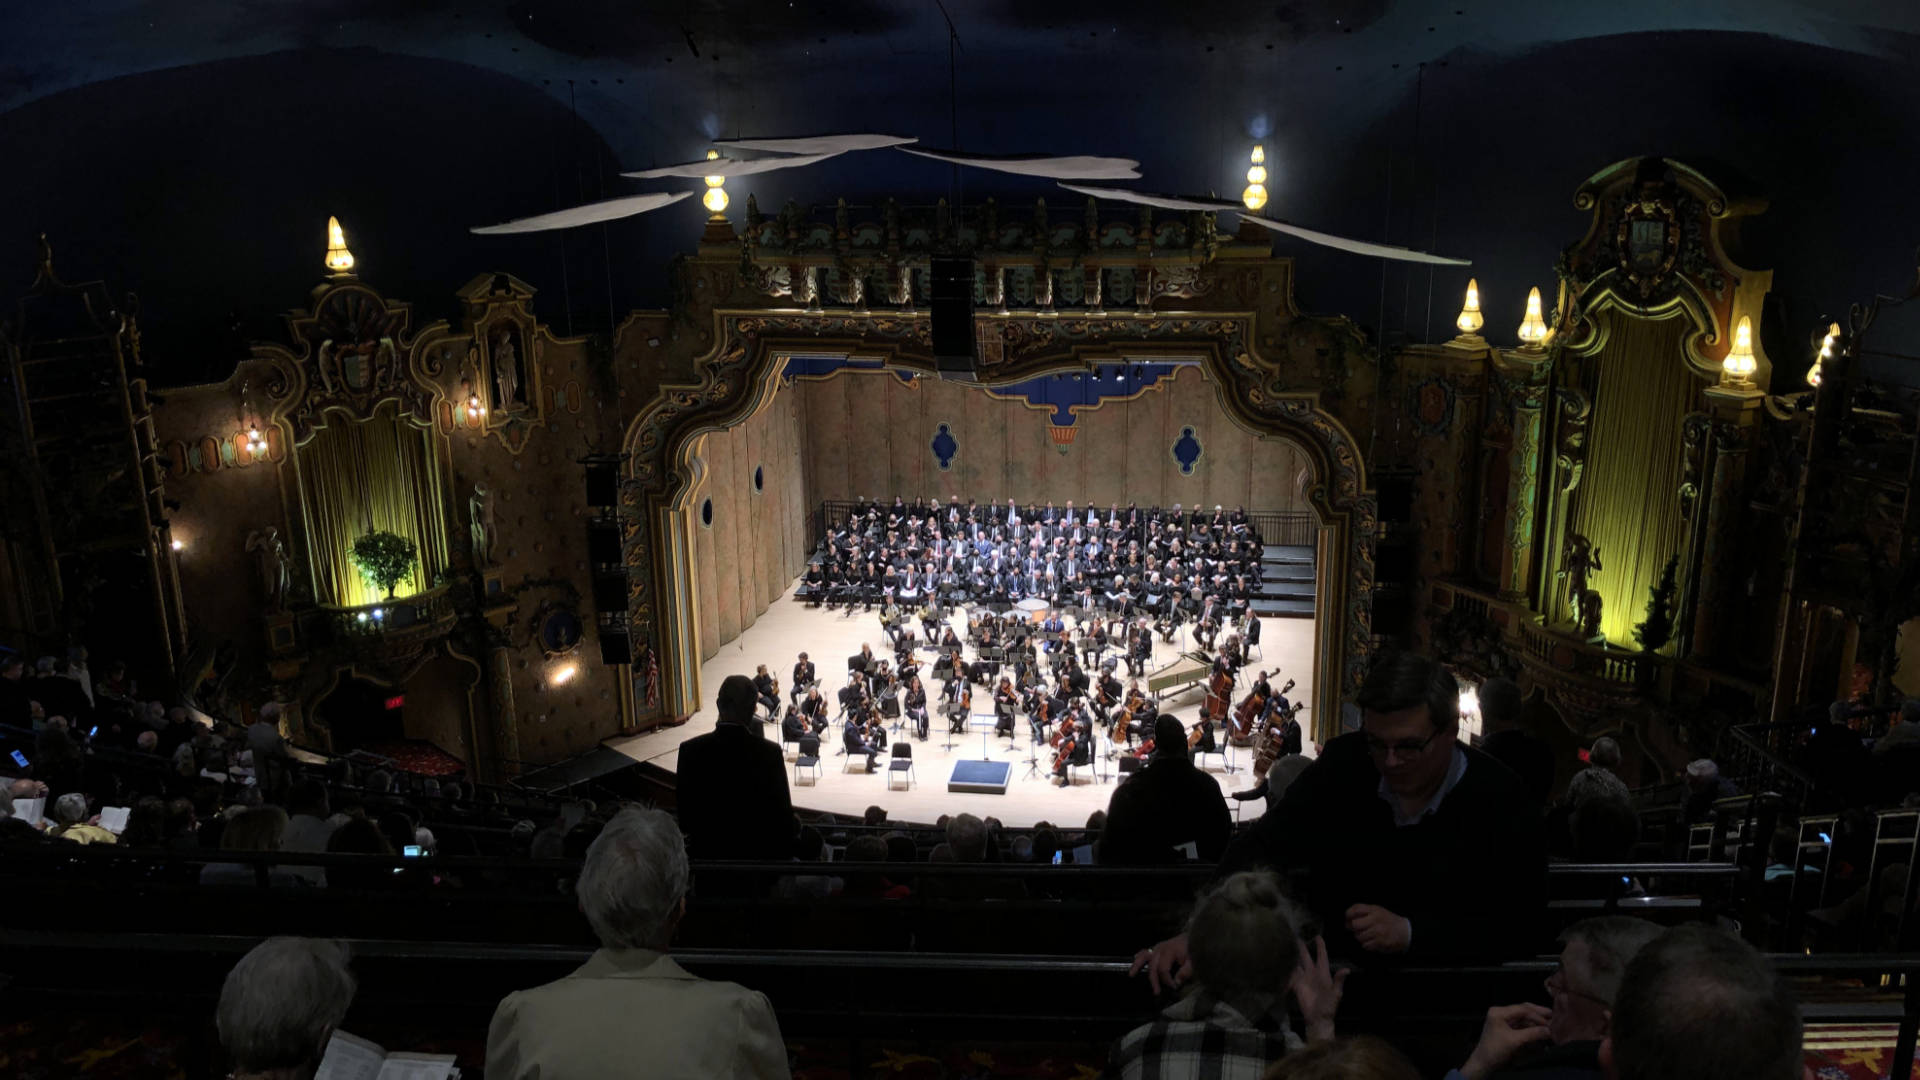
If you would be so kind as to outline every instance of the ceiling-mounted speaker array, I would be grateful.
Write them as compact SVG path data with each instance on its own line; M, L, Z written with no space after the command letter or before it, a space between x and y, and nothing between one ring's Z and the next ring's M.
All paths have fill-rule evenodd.
M586 502L591 514L587 523L587 545L596 630L602 661L607 664L631 664L632 649L628 626L629 585L623 545L624 531L618 515L620 479L625 455L597 454L581 459L585 469Z
M977 363L978 351L975 332L974 307L975 266L971 259L937 257L931 260L929 286L931 337L937 372L941 378L970 382L978 381Z

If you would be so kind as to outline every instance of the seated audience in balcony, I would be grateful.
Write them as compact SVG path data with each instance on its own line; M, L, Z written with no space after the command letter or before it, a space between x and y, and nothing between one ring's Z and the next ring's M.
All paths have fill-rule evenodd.
M1703 823L1711 818L1714 803L1720 799L1736 797L1740 794L1738 787L1731 781L1722 777L1718 766L1712 759L1702 758L1689 763L1686 770L1688 792L1683 811L1687 824Z
M1264 1080L1420 1080L1420 1072L1402 1053L1380 1038L1369 1036L1357 1036L1313 1044L1288 1055L1266 1072Z
M82 844L115 844L118 838L110 831L99 826L97 814L90 818L87 796L78 792L71 792L60 796L54 801L51 816L53 823L48 830L47 836Z
M243 810L231 817L221 835L220 850L242 852L271 852L279 850L288 822L287 814L277 806L259 806ZM202 868L200 880L202 885L255 885L258 880L258 866L247 863L210 863ZM277 887L299 887L308 882L288 868L268 867L268 884Z
M904 899L911 895L911 889L907 885L897 884L877 869L870 871L858 871L853 868L860 864L882 864L887 862L887 844L882 838L870 835L861 835L852 839L844 849L843 862L845 877L841 895L849 897L876 899Z
M1545 853L1541 815L1512 773L1489 756L1458 741L1458 692L1455 677L1437 662L1399 651L1376 660L1356 699L1362 710L1362 730L1332 739L1315 762L1291 786L1279 806L1232 842L1220 866L1221 874L1258 866L1307 874L1305 898L1338 956L1375 959L1401 957L1416 963L1503 959L1536 948L1535 926L1545 903ZM1178 936L1136 956L1136 968L1147 966L1154 989L1177 981L1187 965L1187 941Z
M945 827L946 840L929 853L929 862L953 862L963 864L979 864L999 861L992 819L983 820L970 812L949 817ZM975 876L929 877L920 892L944 899L976 900L1023 899L1028 895L1024 880L1006 876Z
M1607 1037L1624 970L1640 950L1663 933L1663 927L1646 920L1615 916L1584 920L1568 928L1561 936L1559 967L1545 980L1552 1006L1528 1003L1490 1008L1479 1041L1463 1066L1449 1072L1447 1080L1488 1080L1495 1077L1516 1080L1602 1080L1604 1074L1598 1057L1601 1041Z
M1615 999L1610 1029L1599 1049L1599 1061L1612 1080L1796 1080L1808 1074L1803 1057L1801 1016L1792 990L1751 946L1724 931L1697 924L1670 929L1641 949L1625 969Z
M287 792L288 825L282 840L281 849L288 852L325 853L335 826L329 821L329 802L326 787L316 780L304 779L290 785ZM326 885L325 868L309 866L288 868L293 872L317 885Z
M118 838L119 844L127 848L159 849L164 847L167 835L166 801L155 797L141 797L131 807L126 824Z
M1283 894L1276 876L1266 872L1242 872L1222 880L1195 904L1186 929L1192 984L1185 996L1151 1022L1124 1035L1112 1050L1106 1075L1124 1080L1258 1080L1268 1067L1305 1043L1289 1026L1289 997L1298 1003L1310 1041L1329 1041L1346 974L1332 975L1323 942L1316 939L1311 950L1298 934L1302 916Z
M325 851L330 854L353 854L392 857L396 852L376 823L357 817L340 825L330 834ZM329 886L339 889L386 889L392 887L392 867L385 862L371 865L338 865L325 868L325 881Z
M1118 786L1111 796L1105 826L1097 843L1097 862L1110 866L1143 866L1167 864L1194 858L1206 862L1217 862L1225 851L1232 829L1232 818L1215 777L1195 767L1188 755L1186 729L1179 719L1164 714L1155 721L1155 748L1144 767ZM1191 844L1193 855L1183 849Z
M752 680L736 674L723 681L714 701L720 717L713 732L686 741L679 750L676 782L679 820L692 855L701 859L784 861L792 854L794 823L785 762L779 745L762 737L754 714L758 700Z
M556 982L508 995L496 1010L488 1035L485 1073L489 1080L644 1075L655 1078L788 1077L787 1055L773 1011L764 996L732 983L697 979L664 954L684 911L690 876L684 842L675 819L660 810L627 808L612 818L588 852L576 890L581 909L602 946L579 970Z
M315 1075L330 1039L350 1007L356 988L345 945L337 941L275 936L254 947L232 969L225 979L216 1009L215 1024L230 1069L229 1080L309 1080Z

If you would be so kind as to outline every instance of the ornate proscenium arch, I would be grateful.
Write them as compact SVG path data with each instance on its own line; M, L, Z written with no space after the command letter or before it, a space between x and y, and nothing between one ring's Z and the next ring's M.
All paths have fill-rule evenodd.
M1086 371L1098 364L1174 357L1199 359L1229 416L1255 432L1288 438L1311 456L1317 482L1308 495L1324 528L1320 551L1322 615L1315 623L1316 719L1322 726L1336 722L1342 697L1357 689L1371 650L1371 602L1377 510L1358 448L1344 423L1323 407L1318 393L1289 388L1281 364L1256 353L1255 312L1144 312L1112 317L1017 312L980 322L982 384L1002 384L1060 371ZM697 383L666 385L626 431L629 476L621 501L629 535L630 619L638 654L654 647L659 666L659 706L672 716L698 709L698 654L690 647L693 619L688 516L679 512L694 484L692 449L699 435L740 423L772 396L787 355L847 355L928 374L935 370L927 316L904 312L715 309L713 348L696 362Z

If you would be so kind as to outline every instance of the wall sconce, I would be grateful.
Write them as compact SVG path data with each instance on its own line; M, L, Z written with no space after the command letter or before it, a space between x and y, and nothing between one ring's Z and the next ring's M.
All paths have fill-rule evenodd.
M171 540L171 549L175 552L179 552L184 550L186 545L181 539L175 538Z
M729 203L729 199L724 189L725 176L709 175L703 178L708 189L702 197L702 203L716 218L722 216ZM707 160L715 160L720 156L718 151L710 149L706 156Z
M1243 204L1251 211L1257 211L1263 208L1269 199L1265 185L1268 175L1264 163L1264 147L1257 143L1251 151L1250 158L1251 165L1246 174L1248 184L1242 194Z
M328 245L325 258L325 265L328 271L335 274L351 274L356 260L345 244L343 230L337 218L330 216L328 224Z
M1752 387L1751 378L1757 368L1757 362L1753 351L1751 318L1743 315L1737 325L1732 346L1722 363L1723 385L1736 388Z
M1819 388L1823 375L1823 365L1826 360L1831 358L1833 346L1840 333L1840 326L1835 322L1830 324L1821 342L1813 364L1807 373L1806 379L1811 387Z
M1548 330L1543 318L1541 295L1537 286L1529 291L1525 316L1517 331L1517 335L1522 343L1522 348L1538 350L1547 338Z
M579 668L577 663L569 661L552 670L549 674L548 679L550 685L556 687L564 686L577 676Z
M246 448L253 460L257 460L264 456L268 449L268 444L258 424L248 427Z
M485 402L474 388L474 383L472 379L466 379L461 382L464 400L462 404L463 418L469 422L477 422L483 420L487 411Z

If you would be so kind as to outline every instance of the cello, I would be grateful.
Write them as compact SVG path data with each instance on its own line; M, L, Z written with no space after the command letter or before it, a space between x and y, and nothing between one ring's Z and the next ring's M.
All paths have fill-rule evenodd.
M1057 749L1052 765L1052 772L1060 773L1073 755L1076 743L1075 733L1077 728L1074 721L1070 715L1061 722L1060 728L1049 738L1049 743ZM1042 716L1045 710L1043 705Z
M1213 674L1209 677L1207 694L1202 712L1205 717L1217 724L1224 724L1230 708L1230 696L1233 685L1233 676L1223 663L1216 662Z

